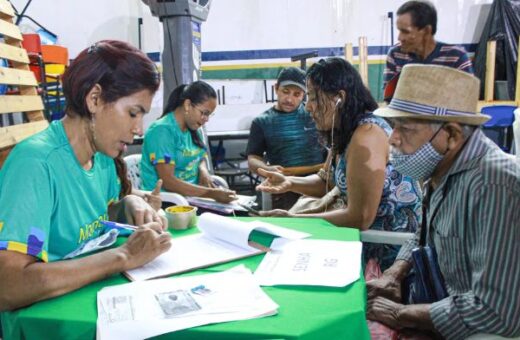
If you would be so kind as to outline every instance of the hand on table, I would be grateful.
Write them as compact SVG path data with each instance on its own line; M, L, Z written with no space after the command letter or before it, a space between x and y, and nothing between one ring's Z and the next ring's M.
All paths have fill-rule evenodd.
M236 193L235 191L223 188L213 188L211 192L210 197L214 199L216 201L222 203L229 203L237 199Z
M263 211L259 211L259 215L263 217L293 217L293 215L286 210L280 209L273 209L275 210Z

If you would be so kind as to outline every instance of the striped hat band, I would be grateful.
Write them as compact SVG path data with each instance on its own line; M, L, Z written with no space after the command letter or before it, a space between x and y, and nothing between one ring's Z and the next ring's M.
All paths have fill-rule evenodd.
M467 112L459 111L442 107L430 106L431 105L421 104L417 103L400 99L394 97L388 106L389 108L423 116L433 116L431 115L440 116L475 116L475 113L471 112Z

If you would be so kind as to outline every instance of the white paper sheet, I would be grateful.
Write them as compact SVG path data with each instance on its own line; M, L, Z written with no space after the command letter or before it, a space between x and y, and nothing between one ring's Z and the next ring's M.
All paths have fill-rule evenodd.
M144 266L125 272L130 279L138 281L175 274L211 265L258 254L265 251L250 246L247 239L254 228L274 235L294 239L309 237L311 234L299 232L257 221L251 222L244 222L231 218L204 212L198 219L198 226L202 233L173 239L170 250Z
M97 302L98 306L97 339L142 339L174 331L211 323L248 319L277 314L278 305L274 302L261 290L248 269L241 265L225 272L210 274L131 283L104 288L98 292Z
M257 269L254 275L260 285L264 286L283 285L307 285L324 286L343 287L359 279L361 268L361 252L362 246L361 242L322 240L302 240L290 241L283 239L276 239L271 246L271 251L267 253Z

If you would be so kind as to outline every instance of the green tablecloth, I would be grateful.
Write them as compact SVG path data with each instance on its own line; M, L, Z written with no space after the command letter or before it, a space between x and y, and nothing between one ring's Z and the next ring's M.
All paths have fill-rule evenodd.
M366 301L365 283L362 277L358 281L344 288L292 286L263 287L264 291L280 306L277 315L263 318L202 326L163 335L157 338L166 339L228 339L232 338L253 339L370 339L365 317ZM4 339L94 339L96 334L97 309L96 304L96 294L102 287L129 282L121 275L115 275L105 280L91 284L67 295L41 302L14 312L1 312L1 317ZM262 218L263 221L311 233L314 239L359 240L359 232L355 229L335 227L323 220L303 218ZM183 275L200 274L224 270L241 263L254 270L262 259L262 255L252 257L200 270ZM185 235L196 231L173 232L174 237ZM265 236L256 235L258 241L266 241ZM240 218L244 220L252 220L252 218Z

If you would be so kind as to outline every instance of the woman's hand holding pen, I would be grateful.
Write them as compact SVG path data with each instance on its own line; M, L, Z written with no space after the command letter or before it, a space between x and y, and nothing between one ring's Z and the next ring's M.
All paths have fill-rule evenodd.
M139 267L151 261L163 253L169 250L171 243L170 244L171 237L168 232L162 232L161 226L155 222L150 222L139 227L130 235L125 243L117 249L123 256L124 266L124 270L127 270Z

